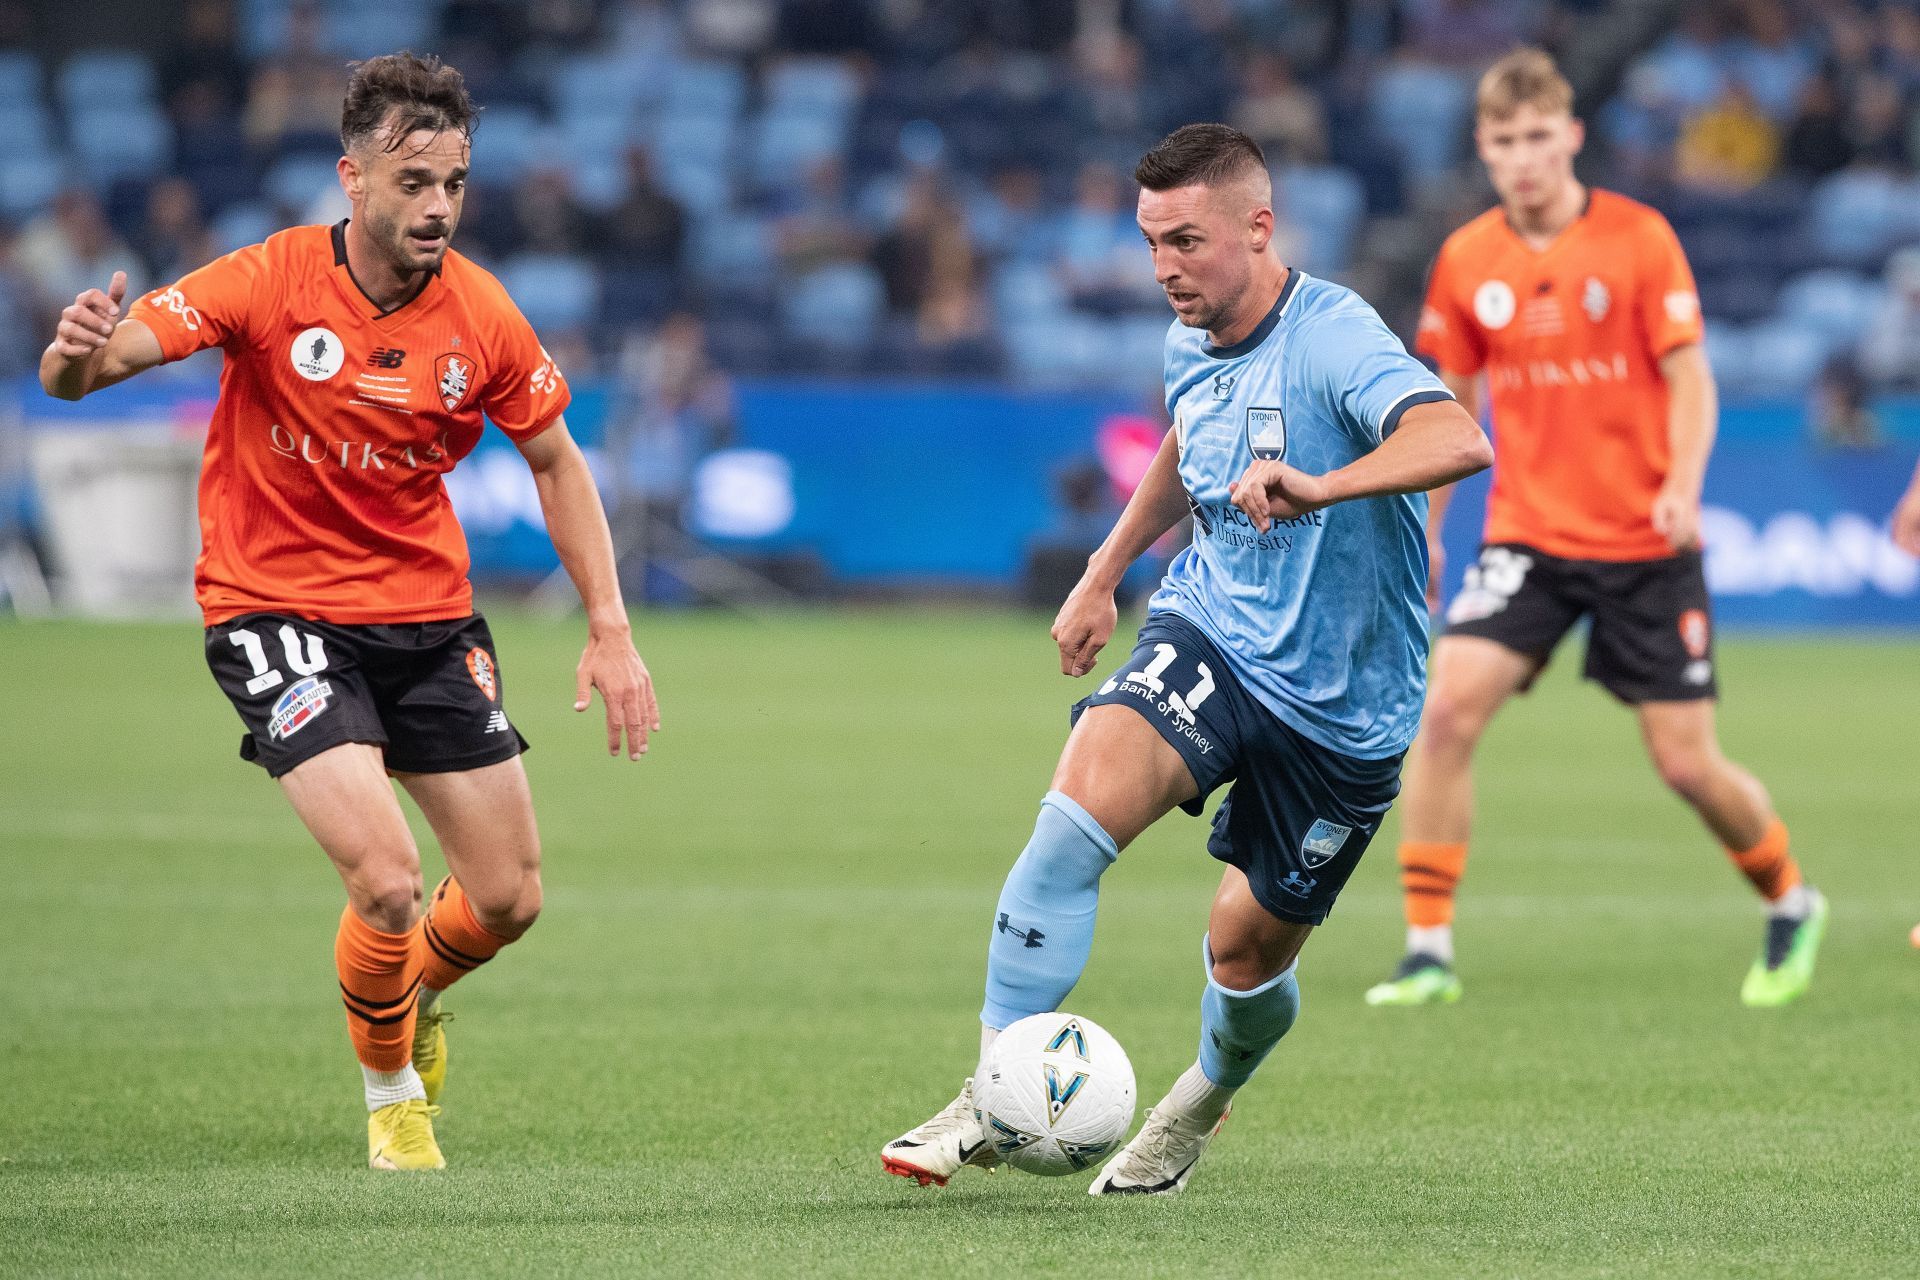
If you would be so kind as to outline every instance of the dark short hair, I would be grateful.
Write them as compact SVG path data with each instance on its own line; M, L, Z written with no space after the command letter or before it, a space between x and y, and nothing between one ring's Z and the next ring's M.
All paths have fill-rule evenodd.
M397 107L400 113L385 148L391 151L416 130L457 131L470 139L476 113L460 72L431 55L423 59L410 52L399 52L352 64L342 113L341 142L347 152L375 136Z
M1196 123L1178 128L1144 155L1135 169L1135 180L1146 190L1163 191L1191 185L1215 186L1237 178L1254 169L1266 170L1266 162L1260 146L1248 135L1223 123Z

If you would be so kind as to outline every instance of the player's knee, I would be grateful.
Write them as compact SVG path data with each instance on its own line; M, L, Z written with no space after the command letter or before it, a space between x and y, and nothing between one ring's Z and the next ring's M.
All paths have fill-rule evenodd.
M411 928L420 914L422 892L418 870L392 867L364 871L348 881L349 897L357 914L373 927L387 933L402 933Z
M1489 718L1484 709L1459 696L1442 693L1429 701L1423 713L1420 734L1422 752L1455 755L1471 753Z
M1653 751L1654 765L1664 784L1684 799L1695 802L1706 794L1711 785L1716 765L1713 752L1693 745L1664 746L1656 744Z
M532 927L539 915L543 901L541 880L537 869L529 869L516 879L506 882L501 888L482 897L469 892L469 902L481 926L498 937L516 939Z
M1253 938L1215 938L1210 936L1209 943L1212 949L1211 975L1215 983L1230 991L1252 991L1279 976L1292 962L1299 950L1297 942L1290 939L1277 939L1266 942Z

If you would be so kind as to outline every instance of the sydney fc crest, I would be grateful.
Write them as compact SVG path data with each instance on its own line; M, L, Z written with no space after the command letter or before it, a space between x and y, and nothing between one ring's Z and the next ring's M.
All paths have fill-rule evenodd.
M1246 432L1249 449L1256 460L1277 461L1285 457L1286 445L1286 431L1280 408L1249 407L1246 412Z

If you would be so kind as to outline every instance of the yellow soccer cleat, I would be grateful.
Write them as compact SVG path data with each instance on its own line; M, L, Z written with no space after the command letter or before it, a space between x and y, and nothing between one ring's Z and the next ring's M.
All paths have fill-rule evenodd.
M440 1110L421 1100L409 1099L382 1107L368 1114L369 1167L382 1170L405 1171L440 1170L447 1165L433 1133L432 1118Z
M424 1087L428 1104L437 1106L444 1088L447 1071L447 1044L444 1025L452 1019L452 1015L441 1011L436 1001L433 1011L418 1013L412 1044L411 1061Z

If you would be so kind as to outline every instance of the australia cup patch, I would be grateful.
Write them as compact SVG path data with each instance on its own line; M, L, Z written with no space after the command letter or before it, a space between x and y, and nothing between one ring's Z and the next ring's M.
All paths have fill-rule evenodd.
M1317 868L1339 853L1352 833L1352 827L1331 822L1324 819L1316 819L1302 840L1302 853L1309 869Z
M1264 461L1277 461L1284 457L1286 449L1286 430L1281 410L1277 408L1249 407L1246 413L1246 431L1248 446L1254 458Z
M476 685L490 702L498 700L498 688L493 660L484 649L477 648L470 650L465 661L470 674Z
M468 400L474 381L475 369L471 358L459 353L449 352L438 357L434 366L436 392L445 411L450 413L459 409Z
M280 740L288 739L325 711L330 704L331 685L315 676L306 676L285 690L274 703L269 720L270 738Z
M329 380L339 372L345 361L345 348L340 338L328 328L313 327L304 330L295 338L290 350L290 357L293 368L304 379L317 382Z

